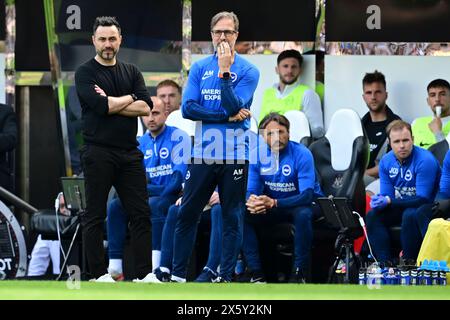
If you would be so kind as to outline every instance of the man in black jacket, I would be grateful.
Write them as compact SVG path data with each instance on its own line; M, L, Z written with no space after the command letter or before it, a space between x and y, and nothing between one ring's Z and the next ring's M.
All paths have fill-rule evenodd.
M135 270L138 277L143 277L151 271L151 239L149 215L150 209L147 202L146 176L142 161L144 155L138 150L136 138L138 116L148 115L153 106L142 75L136 66L115 59L122 40L120 25L114 17L97 17L94 24L92 40L96 50L96 56L79 67L75 75L76 87L82 109L82 113L84 146L81 151L81 159L86 185L87 211L82 217L83 240L90 274L99 282L114 282L113 277L107 273L104 255L103 240L103 231L106 214L106 204L109 191L114 186L129 217L131 241L135 260Z
M9 191L14 192L13 188L12 171L12 163L10 163L10 152L13 151L16 146L17 140L17 125L16 116L13 109L9 106L4 104L0 104L0 186L8 190Z
M367 73L363 79L363 98L369 110L362 119L362 124L367 134L370 146L370 154L369 163L364 176L364 182L366 186L379 177L378 172L379 172L378 165L380 159L388 150L389 146L387 141L386 128L393 120L401 119L398 115L394 114L391 109L387 106L386 101L388 97L385 78L382 73L376 70L372 73Z

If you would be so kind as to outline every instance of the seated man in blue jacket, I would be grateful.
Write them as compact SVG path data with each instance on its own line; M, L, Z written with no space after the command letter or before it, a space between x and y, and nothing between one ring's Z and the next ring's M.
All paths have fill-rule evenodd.
M442 218L446 219L450 218L450 150L448 150L446 154L443 162L441 179L440 180L440 187L438 195L436 197L436 202L433 207L433 214L432 218Z
M430 152L414 145L412 133L410 124L400 120L394 120L387 128L387 133L392 150L382 158L379 165L380 185L380 194L373 196L370 203L372 209L366 216L368 236L375 256L379 262L387 264L392 263L388 227L395 225L401 225L401 242L404 260L416 260L421 244L431 218L431 206L439 187L440 171L439 163Z
M152 270L156 269L160 264L162 232L168 209L179 197L187 167L187 162L190 156L190 148L191 140L185 132L175 127L165 125L168 114L160 98L152 97L154 106L149 116L142 118L149 131L139 139L139 148L143 154L143 160L146 170L148 182L147 186L149 197L148 201L151 209L152 235ZM122 270L123 249L128 223L128 218L118 198L111 201L108 206L108 215L107 224L108 230L109 264L108 271L115 280L123 279Z
M303 283L309 278L310 268L310 254L313 236L312 222L313 216L313 201L315 197L322 196L322 192L316 179L314 163L311 152L303 145L289 140L289 121L283 116L277 113L271 113L262 119L259 129L263 131L264 139L268 146L271 157L277 158L277 166L273 166L273 162L266 166L260 161L250 164L246 204L248 212L245 217L243 251L248 266L252 273L251 282L265 282L259 255L257 237L254 229L255 225L271 225L279 223L293 222L295 226L294 253L294 264L290 282ZM263 155L259 150L263 145L252 151Z
M440 181L440 192L438 198L446 199L450 199L450 150L448 150L444 159L443 163L441 180Z

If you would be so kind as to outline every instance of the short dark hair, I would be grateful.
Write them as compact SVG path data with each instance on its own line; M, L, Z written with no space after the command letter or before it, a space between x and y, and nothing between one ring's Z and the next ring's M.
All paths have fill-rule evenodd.
M121 34L121 28L119 23L116 18L117 17L105 16L101 16L96 18L93 27L93 33L94 35L96 31L99 26L116 26L118 30L119 34Z
M167 80L163 80L157 84L156 89L157 90L162 87L170 86L176 88L181 96L182 92L182 90L179 84L174 81L170 79L165 79Z
M386 82L384 74L376 70L372 73L366 73L362 81L363 87L363 89L366 84L378 83L382 83L384 86L385 89L386 87Z
M261 130L265 129L270 122L274 121L280 125L285 127L289 133L290 127L290 123L288 119L283 115L280 114L276 112L272 112L268 114L261 120L261 121L259 125L259 130Z
M219 21L222 19L226 18L232 20L234 24L234 31L239 31L239 20L236 14L233 12L232 12L223 11L218 13L212 17L210 26L211 30L212 31L214 27L217 23Z
M408 122L401 120L394 120L387 126L386 131L388 137L390 142L390 135L391 131L394 131L401 130L404 128L409 129L407 130L411 133L411 137L413 135L412 132L411 126Z
M427 92L432 88L445 88L449 90L450 90L450 86L449 82L443 79L435 79L428 84L427 88Z
M301 67L303 62L303 58L300 52L296 50L292 49L283 51L278 55L277 60L277 65L283 60L287 58L294 58L298 60L299 64L300 68Z

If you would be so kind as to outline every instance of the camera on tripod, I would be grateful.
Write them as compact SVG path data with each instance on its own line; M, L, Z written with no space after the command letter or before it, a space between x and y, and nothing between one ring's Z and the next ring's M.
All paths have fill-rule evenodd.
M347 198L343 197L334 197L330 195L329 197L321 197L317 199L317 201L328 223L333 229L337 229L338 233L335 243L335 250L336 256L335 261L330 269L328 280L329 283L331 283L341 261L344 261L345 265L344 283L357 282L358 261L355 254L353 246L353 241L364 234L357 215L353 213ZM351 259L353 259L353 263L351 263ZM349 276L351 272L353 276Z

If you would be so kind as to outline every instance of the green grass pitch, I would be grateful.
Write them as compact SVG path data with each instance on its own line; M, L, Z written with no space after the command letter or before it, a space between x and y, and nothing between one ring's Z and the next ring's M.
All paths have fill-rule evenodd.
M299 285L295 284L245 284L239 283L219 284L204 284L192 283L178 284L174 283L160 284L147 284L127 282L115 283L97 283L81 281L79 289L70 289L71 285L63 281L40 281L6 280L0 282L0 300L13 300L17 299L26 300L108 300L116 299L123 300L317 300L424 300L450 300L450 286L382 286L378 289L365 286L336 284L332 285L318 284Z

